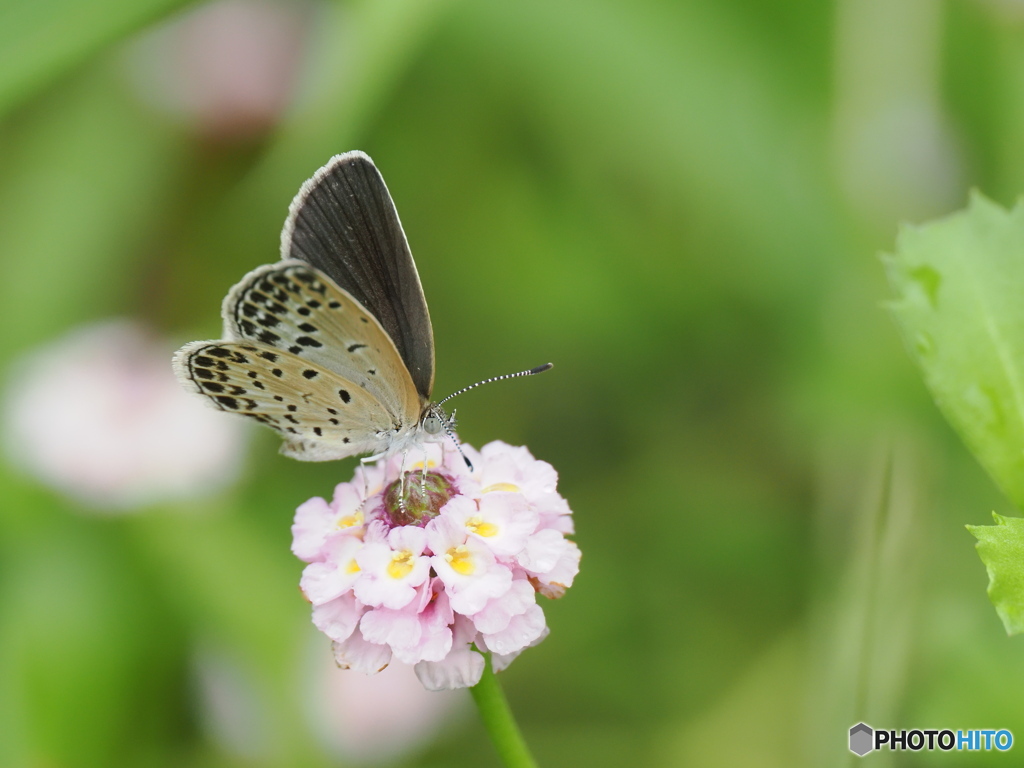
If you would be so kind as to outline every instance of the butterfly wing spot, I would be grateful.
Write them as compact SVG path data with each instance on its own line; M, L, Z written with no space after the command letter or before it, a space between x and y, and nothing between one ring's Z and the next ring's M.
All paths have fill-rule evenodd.
M342 401L347 404L351 402L351 395L347 390L343 389L339 389L338 394Z
M255 363L242 372L251 394L273 397L276 393L313 406L319 395L310 400L305 390L327 393L336 404L335 393L348 408L333 426L321 409L311 423L303 420L299 438L285 446L285 452L302 442L304 455L318 454L335 431L345 428L353 419L368 420L359 410L368 397L386 415L377 426L399 424L404 429L416 428L423 404L399 351L378 320L324 274L300 261L285 261L255 269L233 288L224 301L225 335L230 341L222 346L236 350L248 346ZM352 448L376 441L376 429L352 435ZM222 384L220 375L228 373L215 363L229 360L228 356L211 358L211 380ZM325 431L321 440L310 430L321 423ZM338 384L342 383L347 399L340 394ZM259 377L248 376L249 369L259 372ZM218 394L232 395L230 389Z
M198 342L181 349L176 358L176 370L180 378L219 409L249 417L291 437L285 448L287 453L300 444L297 455L307 460L325 460L385 449L376 438L383 425L393 423L394 417L376 397L369 393L350 391L356 384L310 361L252 343L227 342ZM339 391L348 395L348 407L342 416L335 407Z

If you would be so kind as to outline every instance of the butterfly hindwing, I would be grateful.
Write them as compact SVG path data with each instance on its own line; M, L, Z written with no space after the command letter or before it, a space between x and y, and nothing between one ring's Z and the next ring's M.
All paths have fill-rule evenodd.
M415 264L393 202L381 175L368 156L358 151L335 156L302 186L292 203L282 234L281 252L283 260L299 259L323 272L375 317L394 343L422 400L428 402L432 390L434 369L434 350L430 318Z
M249 417L278 431L287 440L281 451L295 458L312 461L332 460L362 453L377 453L386 448L388 437L401 427L385 406L366 389L313 362L259 342L206 341L190 343L176 352L173 365L178 378L189 388L203 395L217 408Z
M338 288L329 278L303 262L292 260L261 267L246 275L229 293L224 302L225 337L260 343L328 370L366 390L385 406L404 425L418 421L423 404L397 350L378 322L346 292Z

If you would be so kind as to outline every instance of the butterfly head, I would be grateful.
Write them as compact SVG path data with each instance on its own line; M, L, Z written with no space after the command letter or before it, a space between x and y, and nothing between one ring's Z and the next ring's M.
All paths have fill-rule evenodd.
M453 418L449 418L440 406L435 404L430 404L425 411L421 421L421 426L424 432L432 436L439 435L441 432L453 429L455 425Z

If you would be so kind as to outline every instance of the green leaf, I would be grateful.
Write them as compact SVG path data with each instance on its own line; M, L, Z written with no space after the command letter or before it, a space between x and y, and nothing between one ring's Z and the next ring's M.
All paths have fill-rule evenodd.
M14 0L0 4L0 116L68 70L102 48L140 27L192 1L188 0L33 0L29 2Z
M927 385L942 412L1003 491L1019 508L1024 508L1024 208L1019 204L1009 212L975 192L966 210L919 227L905 227L899 235L895 256L883 257L897 298L891 305L910 352L922 368Z
M978 539L977 550L988 571L989 579L988 594L1008 633L1012 635L1024 632L1024 518L1009 518L993 513L997 526L967 526L968 530Z

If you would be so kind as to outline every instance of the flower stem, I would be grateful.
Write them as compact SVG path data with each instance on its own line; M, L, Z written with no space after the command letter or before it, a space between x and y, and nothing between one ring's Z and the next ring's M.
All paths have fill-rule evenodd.
M485 726L498 752L507 768L536 768L536 764L525 742L491 666L491 653L486 653L485 658L484 670L480 681L470 690Z

